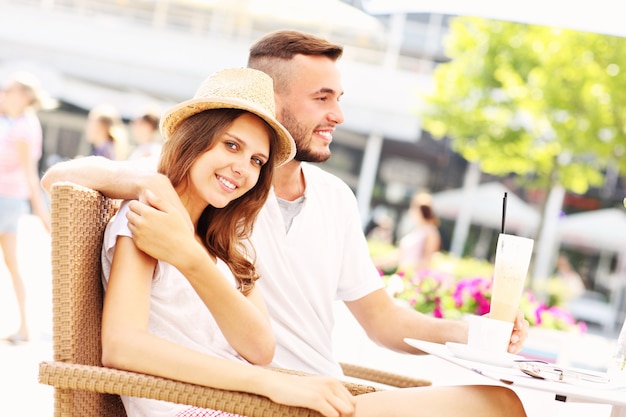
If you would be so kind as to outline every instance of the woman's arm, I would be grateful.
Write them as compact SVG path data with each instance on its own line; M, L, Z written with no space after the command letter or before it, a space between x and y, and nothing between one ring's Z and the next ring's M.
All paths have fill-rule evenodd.
M170 378L187 380L202 363L198 359L205 356L199 353L194 355L185 348L156 336L148 332L152 278L156 262L153 258L138 250L130 237L118 236L104 303L102 329L103 363L113 367L166 376ZM220 301L211 300L211 304L221 304L223 310L230 310L231 315L241 318L241 314L236 311L240 304L228 294L234 294L243 297L245 303L249 304L242 295L223 278L214 263L212 267L208 265L203 275L206 281L217 281L211 290ZM221 329L225 329L229 326L245 328L251 319L247 317L242 322L220 325ZM244 331L259 334L272 332L262 329L249 328ZM258 310L249 310L251 316L260 316ZM226 291L221 289L219 283L225 283ZM263 318L256 321L263 324L268 321ZM266 355L266 364L272 355ZM269 324L264 325L269 330Z
M182 214L173 204L161 199L156 199L152 193L148 192L151 197L150 202L160 205L168 211L157 210L136 201L131 201L129 205L130 209L127 213L128 227L133 234L132 241L135 246L155 259L160 259L176 267L187 279L213 316L229 344L242 356L252 363L259 364L269 364L275 352L275 339L269 320L269 315L263 300L255 289L245 296L226 280L205 248L196 238L195 232L188 227L189 218L186 211ZM143 230L150 229L159 231L160 236L137 233L139 224ZM142 209L141 214L136 215L132 208L137 206Z
M245 296L226 279L202 244L197 240L194 232L188 229L186 221L188 217L182 215L170 205L173 215L168 217L160 216L153 218L147 215L141 216L135 222L129 221L128 226L132 233L137 222L147 223L167 233L167 237L155 239L154 244L161 245L162 253L149 253L151 259L160 259L175 266L188 280L211 313L230 345L243 357L251 363L265 365L270 363L275 352L275 339L270 325L268 313L260 296L254 291ZM138 249L134 235L129 244L120 237L112 265L127 264L133 265L145 253ZM124 252L117 250L120 244L132 247ZM119 269L119 274L130 275L126 267ZM110 279L116 278L116 270L112 269ZM173 218L177 222L167 223L169 218ZM150 269L150 278L154 270Z
M30 193L30 202L33 212L41 221L46 231L50 234L50 217L46 202L44 200L39 182L36 160L32 156L31 144L26 140L20 140L16 142L19 155L19 161L27 180Z
M202 244L194 238L184 238L185 225L183 221L179 222L178 229L170 227L168 223L160 221L151 222L144 215L140 221L151 223L159 229L167 231L168 235L162 242L167 242L163 248L169 254L161 259L173 265L184 275L211 313L228 342L238 353L251 363L262 365L268 365L274 357L276 343L265 304L258 291L254 289L246 296L225 279L221 272Z
M276 402L315 409L327 416L354 415L354 400L344 387L334 379L319 377L298 377L275 372L248 364L231 361L198 352L153 335L147 331L149 313L152 276L157 261L136 248L130 237L119 237L117 242L104 303L102 327L103 364L110 367L150 374L216 388L248 392L266 396Z
M272 358L275 347L275 342L269 321L269 316L262 298L254 288L246 297L223 280L211 280L206 278L212 274L219 273L215 264L209 256L205 248L194 238L194 234L187 229L188 216L179 212L170 202L157 197L152 192L146 192L147 204L131 201L126 215L134 243L141 250L156 259L162 260L176 267L187 279L209 309L229 342L239 353L251 362L260 363L272 361L267 355L271 348ZM220 285L220 291L216 290L216 284Z

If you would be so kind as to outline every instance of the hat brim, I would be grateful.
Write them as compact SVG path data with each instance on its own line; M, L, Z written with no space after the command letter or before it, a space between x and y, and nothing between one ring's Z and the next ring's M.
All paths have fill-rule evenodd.
M160 123L160 130L165 139L168 140L174 131L181 122L191 116L207 110L227 108L239 109L247 111L256 115L269 124L272 129L276 132L278 139L278 148L271 151L275 154L275 162L276 166L280 166L290 161L295 156L296 150L295 143L289 132L275 118L253 102L236 98L230 99L222 97L203 97L191 99L180 103L167 110L162 117Z

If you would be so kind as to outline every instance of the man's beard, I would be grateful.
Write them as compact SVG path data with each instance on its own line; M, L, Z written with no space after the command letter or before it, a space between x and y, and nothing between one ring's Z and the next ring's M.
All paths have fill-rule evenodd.
M305 162L321 163L326 161L330 158L331 154L330 150L326 149L323 151L315 152L311 149L312 133L307 128L297 121L293 114L286 110L281 111L281 122L286 129L291 133L296 145L296 154L294 158L296 161Z

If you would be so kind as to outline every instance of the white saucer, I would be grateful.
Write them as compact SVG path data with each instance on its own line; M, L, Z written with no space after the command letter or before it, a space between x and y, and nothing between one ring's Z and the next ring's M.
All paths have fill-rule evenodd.
M460 359L468 360L496 366L507 367L512 367L516 360L524 359L524 357L506 352L499 353L497 352L490 352L471 348L466 344L447 342L446 345L452 354L456 357Z

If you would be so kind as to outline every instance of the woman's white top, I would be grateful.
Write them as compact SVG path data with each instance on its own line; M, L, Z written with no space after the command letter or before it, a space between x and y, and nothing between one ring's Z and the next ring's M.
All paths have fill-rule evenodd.
M245 361L226 340L208 309L186 278L174 266L158 260L153 279L150 301L149 332L160 337L201 352L223 358L238 361ZM132 236L127 224L128 205L126 201L107 226L104 237L102 253L103 284L106 289L116 242L118 236ZM188 408L189 406L148 399L132 397L121 397L129 417L157 417L174 416L179 412ZM222 260L218 259L217 266L227 280L235 286L236 280L229 268Z

